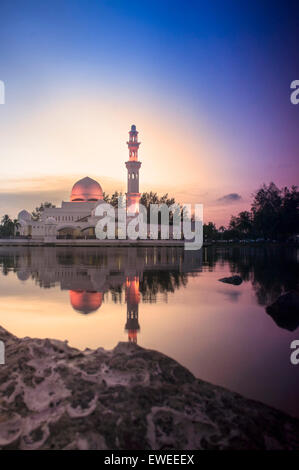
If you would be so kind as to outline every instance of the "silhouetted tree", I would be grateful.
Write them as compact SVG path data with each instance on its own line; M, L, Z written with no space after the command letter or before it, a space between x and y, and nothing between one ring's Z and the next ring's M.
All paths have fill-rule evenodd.
M32 215L33 220L38 221L36 220L40 220L44 210L47 208L55 208L56 206L50 202L49 202L45 201L47 202L41 203L39 207L36 207L35 211L33 211L31 215Z
M253 230L253 226L252 215L249 211L242 211L244 212L240 212L238 216L232 216L229 225L229 230L233 232L234 236L237 238L243 238L249 236Z
M7 237L14 236L18 227L19 227L19 223L17 219L13 219L13 220L9 217L10 216L6 214L2 217L1 221L0 230L0 236L3 237Z
M264 238L271 239L285 239L299 232L299 194L296 186L292 186L290 190L286 187L280 190L272 181L267 187L265 184L255 193L251 209L253 216L253 225L257 232L261 234Z
M292 186L290 189L286 187L279 189L272 181L268 186L264 185L254 193L254 197L250 211L245 211L241 212L236 216L232 216L228 228L223 231L223 227L219 228L219 237L226 240L233 239L252 239L260 238L269 239L286 240L292 236L299 234L299 193L296 186Z
M208 222L208 224L204 224L203 227L203 236L205 241L207 241L214 240L218 238L218 232L214 223L212 222Z

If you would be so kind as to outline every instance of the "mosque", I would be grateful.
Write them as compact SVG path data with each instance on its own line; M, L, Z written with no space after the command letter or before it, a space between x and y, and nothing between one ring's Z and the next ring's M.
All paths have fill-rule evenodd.
M72 189L69 202L62 201L61 207L47 208L43 211L41 218L37 221L33 220L31 215L27 210L22 210L18 215L18 232L21 237L27 237L33 240L44 242L52 242L59 238L82 239L95 238L95 227L99 219L95 214L96 207L103 202L103 190L98 182L89 177L85 177L75 183ZM138 141L138 132L133 124L129 133L129 140L127 143L129 151L129 159L126 163L127 173L127 191L126 195L127 211L127 221L136 216L139 211L139 205L140 195L139 188L139 171L141 163L138 159L138 151L140 144Z

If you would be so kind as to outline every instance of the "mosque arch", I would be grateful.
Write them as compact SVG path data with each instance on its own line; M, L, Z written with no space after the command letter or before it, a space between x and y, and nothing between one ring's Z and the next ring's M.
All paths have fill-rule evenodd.
M88 226L82 227L81 230L81 234L85 237L90 237L95 238L95 226L89 225Z

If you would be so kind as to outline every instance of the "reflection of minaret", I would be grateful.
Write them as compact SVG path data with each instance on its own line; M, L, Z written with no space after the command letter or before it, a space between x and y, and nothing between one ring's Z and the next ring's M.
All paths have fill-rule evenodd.
M137 343L137 334L140 329L138 321L138 307L140 299L139 284L139 279L138 275L133 277L128 277L126 281L126 291L127 313L127 320L125 328L128 332L128 340L131 342Z
M139 170L141 166L141 162L138 161L138 151L140 143L138 140L138 132L135 125L132 125L129 134L129 140L127 143L129 150L129 161L126 162L126 167L128 171L127 194L126 192L127 200L127 214L133 216L137 213L139 213L139 202L140 198L139 187Z

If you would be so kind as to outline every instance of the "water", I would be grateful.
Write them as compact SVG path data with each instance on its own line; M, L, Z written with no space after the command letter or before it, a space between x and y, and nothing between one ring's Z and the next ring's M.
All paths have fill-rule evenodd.
M299 338L299 327L291 332L289 324L277 325L264 308L285 291L298 287L298 249L286 248L241 247L205 248L198 252L187 252L180 248L36 248L0 248L0 325L19 337L50 337L69 341L70 346L112 349L120 341L137 341L141 346L157 350L171 356L202 379L238 392L247 397L258 400L299 417L299 367L290 363L290 342ZM239 273L245 281L239 286L220 283L218 278Z

